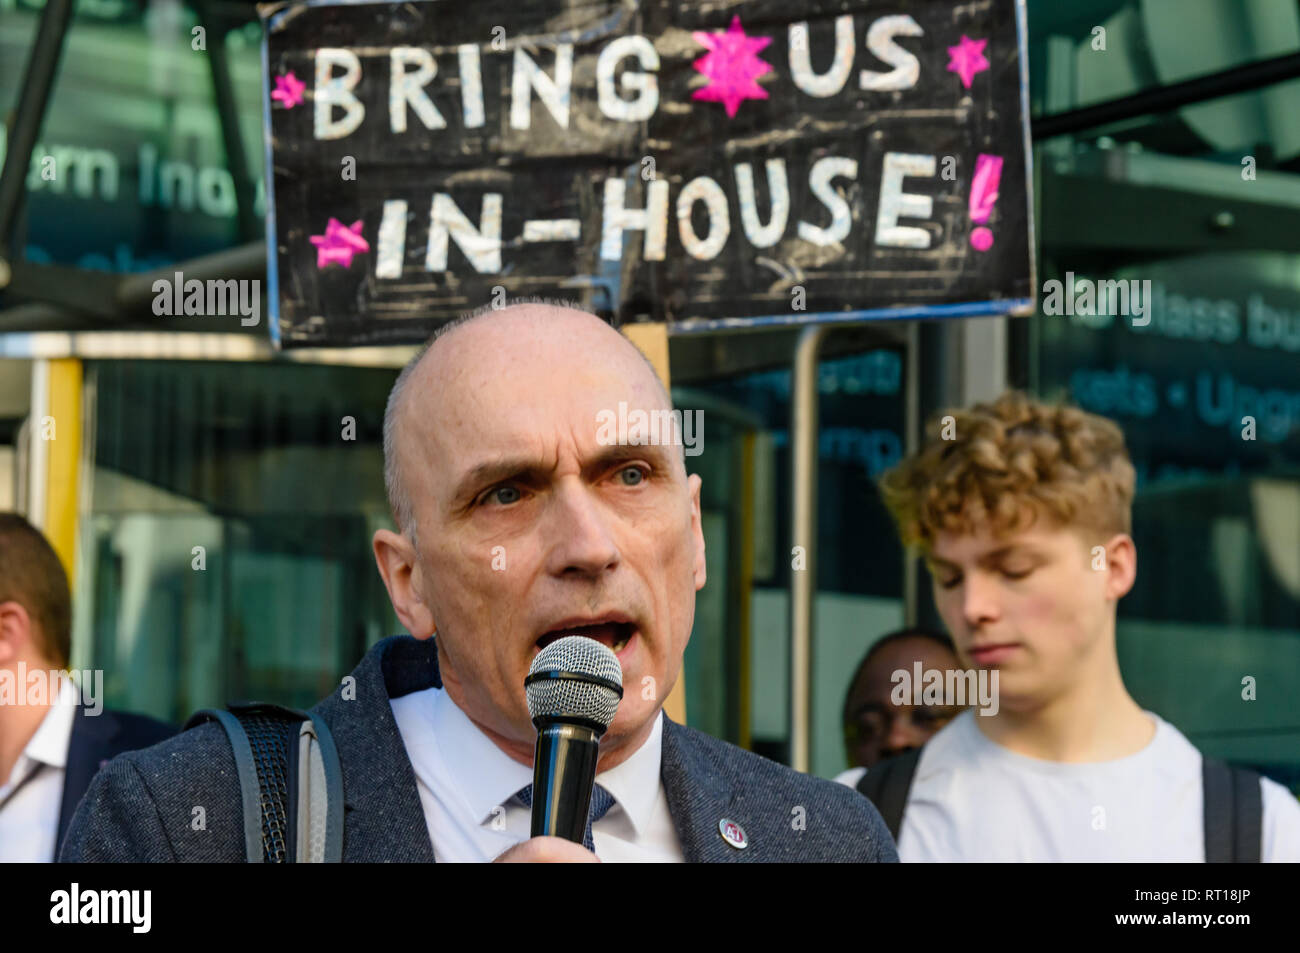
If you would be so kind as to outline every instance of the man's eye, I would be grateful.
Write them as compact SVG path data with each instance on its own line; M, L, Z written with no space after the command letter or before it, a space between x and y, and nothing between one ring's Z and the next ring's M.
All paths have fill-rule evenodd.
M861 715L853 725L856 737L860 739L868 739L881 737L887 732L888 722L884 715L876 712L868 712Z
M510 485L502 485L491 489L485 495L482 502L486 503L491 502L506 505L518 502L521 496L518 488Z
M1034 567L1030 567L1018 571L1014 571L1008 568L1002 568L1003 575L1011 579L1022 579L1026 577L1032 572Z
M940 578L937 580L940 587L946 590L950 590L956 587L961 581L961 576L953 576L948 578Z
M646 475L642 468L638 466L629 466L620 471L621 482L625 485L632 486L642 483Z
M912 716L914 723L922 725L940 724L952 719L957 713L955 709L924 706L913 709Z

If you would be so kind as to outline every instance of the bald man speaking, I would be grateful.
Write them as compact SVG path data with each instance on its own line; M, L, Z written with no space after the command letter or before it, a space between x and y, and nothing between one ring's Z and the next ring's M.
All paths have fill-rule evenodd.
M443 327L403 370L392 390L384 422L385 480L397 531L376 531L371 547L397 616L410 634L377 642L352 673L354 692L337 691L312 710L330 725L342 761L345 861L897 861L894 844L874 806L851 788L807 776L667 719L661 704L679 677L694 618L695 594L707 581L698 475L687 476L681 441L611 443L600 421L617 408L669 411L672 403L648 362L626 338L599 318L569 306L523 303L473 313ZM244 861L242 804L232 751L220 726L209 722L149 749L118 757L99 773L72 823L61 859L99 861ZM530 797L537 732L527 710L523 681L542 646L565 634L592 637L616 652L627 690L601 743L586 846L555 837L530 837ZM193 805L206 806L206 830L191 829Z

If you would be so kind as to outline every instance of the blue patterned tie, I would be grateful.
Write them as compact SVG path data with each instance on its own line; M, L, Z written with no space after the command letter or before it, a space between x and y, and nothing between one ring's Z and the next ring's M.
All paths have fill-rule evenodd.
M584 835L583 843L586 848L594 852L592 825L603 817L615 803L615 798L604 788L597 783L593 788L589 814ZM533 786L530 784L518 791L517 796L525 807L531 808Z

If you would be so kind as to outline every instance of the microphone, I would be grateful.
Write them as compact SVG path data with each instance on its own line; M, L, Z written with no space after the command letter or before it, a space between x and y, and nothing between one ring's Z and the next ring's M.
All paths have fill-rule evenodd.
M596 771L599 741L614 718L623 693L621 665L613 651L598 641L582 636L565 636L545 646L533 661L524 683L528 708L538 733L535 755L531 828L531 836L556 836L583 844Z

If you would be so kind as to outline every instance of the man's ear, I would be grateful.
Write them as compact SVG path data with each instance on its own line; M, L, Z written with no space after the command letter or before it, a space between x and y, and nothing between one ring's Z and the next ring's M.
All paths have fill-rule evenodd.
M1108 598L1118 600L1127 594L1132 588L1136 580L1137 564L1136 545L1129 534L1117 534L1105 543L1106 573L1106 594Z
M28 652L32 636L31 618L23 605L13 600L0 603L0 666L10 665Z
M695 549L694 572L694 579L696 591L700 590L704 587L707 575L706 570L705 543L702 531L702 523L700 497L702 480L698 474L693 474L688 477L688 485L690 489L691 509L691 525L692 539Z
M416 638L425 639L433 635L436 628L431 612L423 600L419 565L414 548L406 537L385 529L376 530L371 542L379 572L389 594L390 601L399 620L409 633Z

